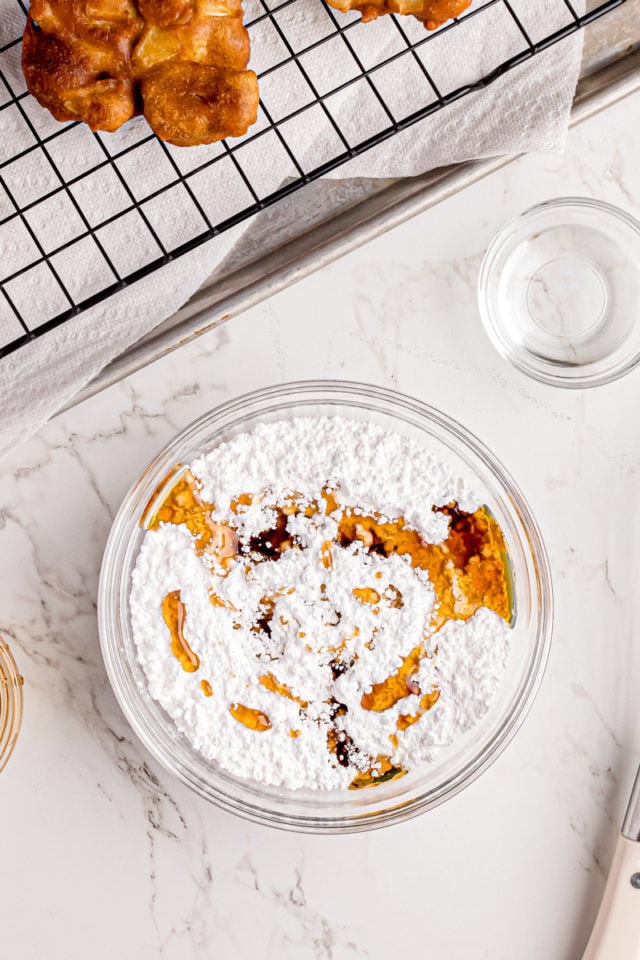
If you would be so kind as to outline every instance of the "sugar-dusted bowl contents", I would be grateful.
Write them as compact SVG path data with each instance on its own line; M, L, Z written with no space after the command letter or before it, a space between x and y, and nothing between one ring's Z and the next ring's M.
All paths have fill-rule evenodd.
M259 424L186 464L177 464L155 491L140 521L145 532L132 577L130 607L132 633L149 692L201 756L239 777L283 788L359 789L395 779L431 760L484 717L501 683L509 659L513 605L511 574L503 533L490 511L457 474L407 437L372 423L339 416L300 417Z

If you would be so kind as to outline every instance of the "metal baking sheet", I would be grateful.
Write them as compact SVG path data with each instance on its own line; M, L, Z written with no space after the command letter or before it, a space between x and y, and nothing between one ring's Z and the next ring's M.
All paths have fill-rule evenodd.
M373 180L317 181L256 217L251 229L187 304L107 367L75 397L70 406L82 400L198 336L271 295L511 162L515 157L500 157L489 160L473 161L434 170L418 177L398 180ZM571 116L572 127L640 89L640 0L630 0L622 7L587 27L581 76Z

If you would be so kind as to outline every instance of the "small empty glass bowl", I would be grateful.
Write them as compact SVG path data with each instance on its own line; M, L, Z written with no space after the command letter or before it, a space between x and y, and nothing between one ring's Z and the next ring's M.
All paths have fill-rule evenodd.
M368 829L402 820L442 803L475 779L499 755L523 721L541 680L549 648L552 617L552 593L547 559L536 524L516 485L492 454L459 424L413 398L374 386L333 381L308 381L263 389L223 404L180 433L155 458L125 498L115 520L105 552L100 581L98 615L102 649L108 676L126 717L146 747L169 770L208 801L255 821L305 832L344 833ZM432 763L416 767L406 776L369 789L324 791L277 788L237 777L200 755L177 729L175 723L150 696L144 671L138 660L129 607L132 571L145 533L139 521L160 482L177 463L186 464L226 440L261 423L296 416L340 415L378 424L412 438L469 483L499 523L506 540L513 582L516 613L508 670L486 716L448 748Z
M623 211L607 203L584 198L558 198L537 205L506 225L496 236L487 250L481 269L478 289L480 313L486 330L496 349L520 371L547 384L578 388L608 383L633 369L640 360L640 223Z

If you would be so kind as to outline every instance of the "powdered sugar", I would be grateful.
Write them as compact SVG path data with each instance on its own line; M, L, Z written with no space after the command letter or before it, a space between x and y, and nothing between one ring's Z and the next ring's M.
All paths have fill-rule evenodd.
M342 417L298 417L290 420L260 423L248 433L241 434L191 464L192 471L203 483L203 496L218 506L217 517L228 517L228 503L242 491L294 490L313 498L329 479L339 483L342 502L361 507L363 512L375 510L389 517L402 516L432 542L439 542L446 535L447 519L431 512L432 505L455 501L466 511L479 505L463 480L401 432L393 433L370 421L357 421Z
M202 755L238 776L284 787L347 788L359 771L376 773L382 757L407 770L433 758L438 750L475 724L486 712L503 675L509 652L509 630L503 619L483 608L465 622L451 619L433 631L439 602L429 577L406 553L381 554L367 548L366 537L353 543L341 539L339 522L346 505L355 516L401 517L428 542L440 543L448 536L449 517L431 508L455 501L468 512L481 506L460 478L409 439L373 424L339 417L318 417L263 423L223 444L189 465L202 499L213 505L212 520L232 527L240 543L254 547L238 554L224 570L211 554L199 555L187 526L166 524L147 531L134 569L130 605L133 633L150 692ZM363 708L362 697L395 672L422 638L426 638L415 678L415 690L383 710ZM186 672L171 651L169 632L162 614L163 598L177 590L184 608L183 637L200 660L197 671ZM233 716L229 707L239 703L271 726L252 730ZM288 547L271 557L276 526L284 514ZM421 718L421 701L429 691L439 691L439 698ZM262 537L263 554L256 557L254 544ZM208 681L213 695L204 696L201 680ZM420 717L403 729L402 717Z

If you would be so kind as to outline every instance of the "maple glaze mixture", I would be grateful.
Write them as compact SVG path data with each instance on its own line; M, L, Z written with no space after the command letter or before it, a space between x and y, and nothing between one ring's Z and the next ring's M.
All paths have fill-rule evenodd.
M362 695L359 706L373 714L382 714L411 697L412 708L398 713L387 751L370 757L369 767L358 771L349 785L353 789L375 785L404 775L408 770L393 761L393 754L405 732L419 723L439 701L441 691L435 686L424 688L418 677L422 662L437 653L437 635L449 621L468 622L483 607L510 624L513 613L512 586L505 542L499 526L486 506L467 513L453 502L431 508L448 520L448 534L441 543L429 543L401 517L390 519L341 502L340 490L326 484L319 497L310 499L292 491L271 505L263 492L242 491L226 507L232 521L220 522L213 519L215 506L203 497L201 484L188 469L178 466L156 489L141 519L141 526L154 532L167 525L183 526L191 533L195 552L211 570L210 604L233 615L239 608L220 595L223 582L234 565L241 565L248 580L261 563L278 561L290 551L304 549L297 531L297 517L309 523L323 516L335 519L335 536L323 541L317 556L317 567L330 573L340 550L382 560L398 556L428 579L436 595L430 619L422 635L406 638L395 669L369 686ZM167 632L167 645L185 672L196 673L200 668L200 656L184 635L190 615L179 590L171 590L162 598L162 616ZM362 753L350 735L348 708L332 695L325 702L331 721L326 733L326 749L338 765L349 768L354 756ZM362 654L349 655L350 644L357 635L357 628L329 647L322 647L322 638L298 629L297 638L311 656L317 651L330 655L326 668L334 682L347 673ZM400 611L405 603L402 592L394 583L352 587L352 599L380 619L390 610ZM290 583L262 597L250 631L267 644L272 640L279 598L295 592L298 584ZM275 698L283 698L296 705L301 719L306 718L313 698L303 689L294 689L267 668L258 677L259 685ZM226 704L232 719L257 735L268 736L273 729L269 712L246 701ZM266 507L270 522L266 529L243 536L239 528L241 519L256 503ZM215 684L205 677L200 679L202 696L215 700ZM327 603L327 624L335 628L343 614ZM298 740L301 731L293 725L288 731L289 739ZM318 603L326 601L326 583L320 584ZM375 641L375 628L365 648L371 649ZM377 569L374 579L381 580L383 571ZM239 620L233 629L242 629Z

